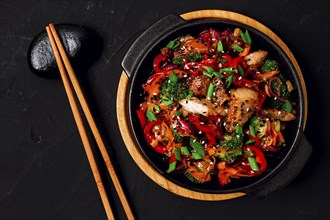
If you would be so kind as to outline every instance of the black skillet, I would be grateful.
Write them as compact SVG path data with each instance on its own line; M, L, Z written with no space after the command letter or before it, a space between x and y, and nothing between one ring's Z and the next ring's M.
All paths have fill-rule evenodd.
M150 164L154 168L167 179L180 186L198 192L216 194L241 192L261 198L281 189L291 182L304 166L308 159L312 151L312 147L308 142L303 134L304 114L304 96L300 79L296 70L284 51L271 39L259 31L250 26L235 22L224 20L206 20L186 21L179 16L174 14L170 14L159 20L143 32L130 47L122 61L122 66L126 73L129 79L129 84L127 101L130 130L139 149ZM281 71L285 72L287 76L294 86L293 98L296 102L297 120L289 124L284 133L286 139L287 145L271 158L268 158L268 169L258 177L235 179L225 187L221 186L216 178L209 182L201 184L195 184L186 179L182 174L167 174L168 164L164 162L163 157L150 148L146 142L136 112L142 100L141 95L143 93L142 86L153 72L153 59L168 42L180 36L189 34L196 35L200 32L211 27L220 30L238 27L243 30L247 29L253 41L252 49L256 50L260 49L268 51L269 57L278 60L280 64Z

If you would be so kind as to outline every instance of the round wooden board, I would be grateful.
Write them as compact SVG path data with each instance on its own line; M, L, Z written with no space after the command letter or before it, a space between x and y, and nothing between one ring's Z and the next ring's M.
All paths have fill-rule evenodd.
M122 73L117 92L117 118L121 134L128 151L135 162L146 175L159 185L165 189L178 195L189 198L201 200L218 201L236 198L246 194L242 192L223 194L210 194L193 191L182 187L166 179L150 165L141 153L135 143L129 127L129 122L127 119L127 105L126 107L127 90L129 83L127 75L123 71ZM304 119L304 126L305 128L307 117L307 93L302 73L296 60L290 50L278 36L265 26L259 22L246 16L233 12L221 10L203 10L186 13L180 16L186 20L207 19L218 19L234 21L251 26L267 35L275 41L285 52L292 62L298 74L302 84L304 99L304 108L305 112Z

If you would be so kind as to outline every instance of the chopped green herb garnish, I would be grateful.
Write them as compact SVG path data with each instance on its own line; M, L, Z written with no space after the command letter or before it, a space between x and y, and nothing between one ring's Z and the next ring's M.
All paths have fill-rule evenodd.
M214 84L212 83L211 82L208 88L207 95L208 98L211 98L213 95L215 88Z
M172 49L177 48L175 47L179 46L180 43L178 41L174 40L173 40L169 42L166 47Z
M157 118L155 114L153 114L155 113L150 110L147 110L146 115L149 121L157 121Z
M243 48L237 45L233 45L232 48L233 49L238 52L242 52L243 50Z

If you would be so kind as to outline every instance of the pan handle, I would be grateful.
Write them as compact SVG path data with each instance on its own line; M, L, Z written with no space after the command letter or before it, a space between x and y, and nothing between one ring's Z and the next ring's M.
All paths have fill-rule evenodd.
M304 134L302 134L298 144L297 148L286 164L282 168L282 169L260 186L252 189L245 192L247 194L255 197L259 199L263 199L273 193L282 189L290 183L298 174L302 169L308 160L312 152L312 145L309 143Z
M128 77L130 78L135 68L144 56L146 51L150 49L154 44L158 40L165 35L168 31L177 26L187 22L177 14L169 14L159 20L153 24L147 29L139 36L128 50L128 51L124 57L121 64Z

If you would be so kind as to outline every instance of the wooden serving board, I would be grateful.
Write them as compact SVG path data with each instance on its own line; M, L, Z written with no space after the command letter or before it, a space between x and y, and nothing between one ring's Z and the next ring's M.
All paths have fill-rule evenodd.
M127 90L129 83L127 75L123 71L122 73L117 92L117 118L121 134L128 151L135 162L146 175L159 185L169 191L181 196L194 199L216 201L224 200L236 198L246 194L242 192L223 194L210 194L193 191L182 187L168 180L155 170L147 161L141 153L135 143L129 128L129 123L127 115L127 108L126 104ZM304 79L298 64L292 53L282 40L273 32L268 28L259 22L253 19L238 13L221 10L203 10L199 11L195 11L180 15L186 20L207 19L217 19L234 21L251 26L265 34L275 41L285 52L293 64L299 76L302 86L304 97L304 126L305 128L307 117L307 94Z

